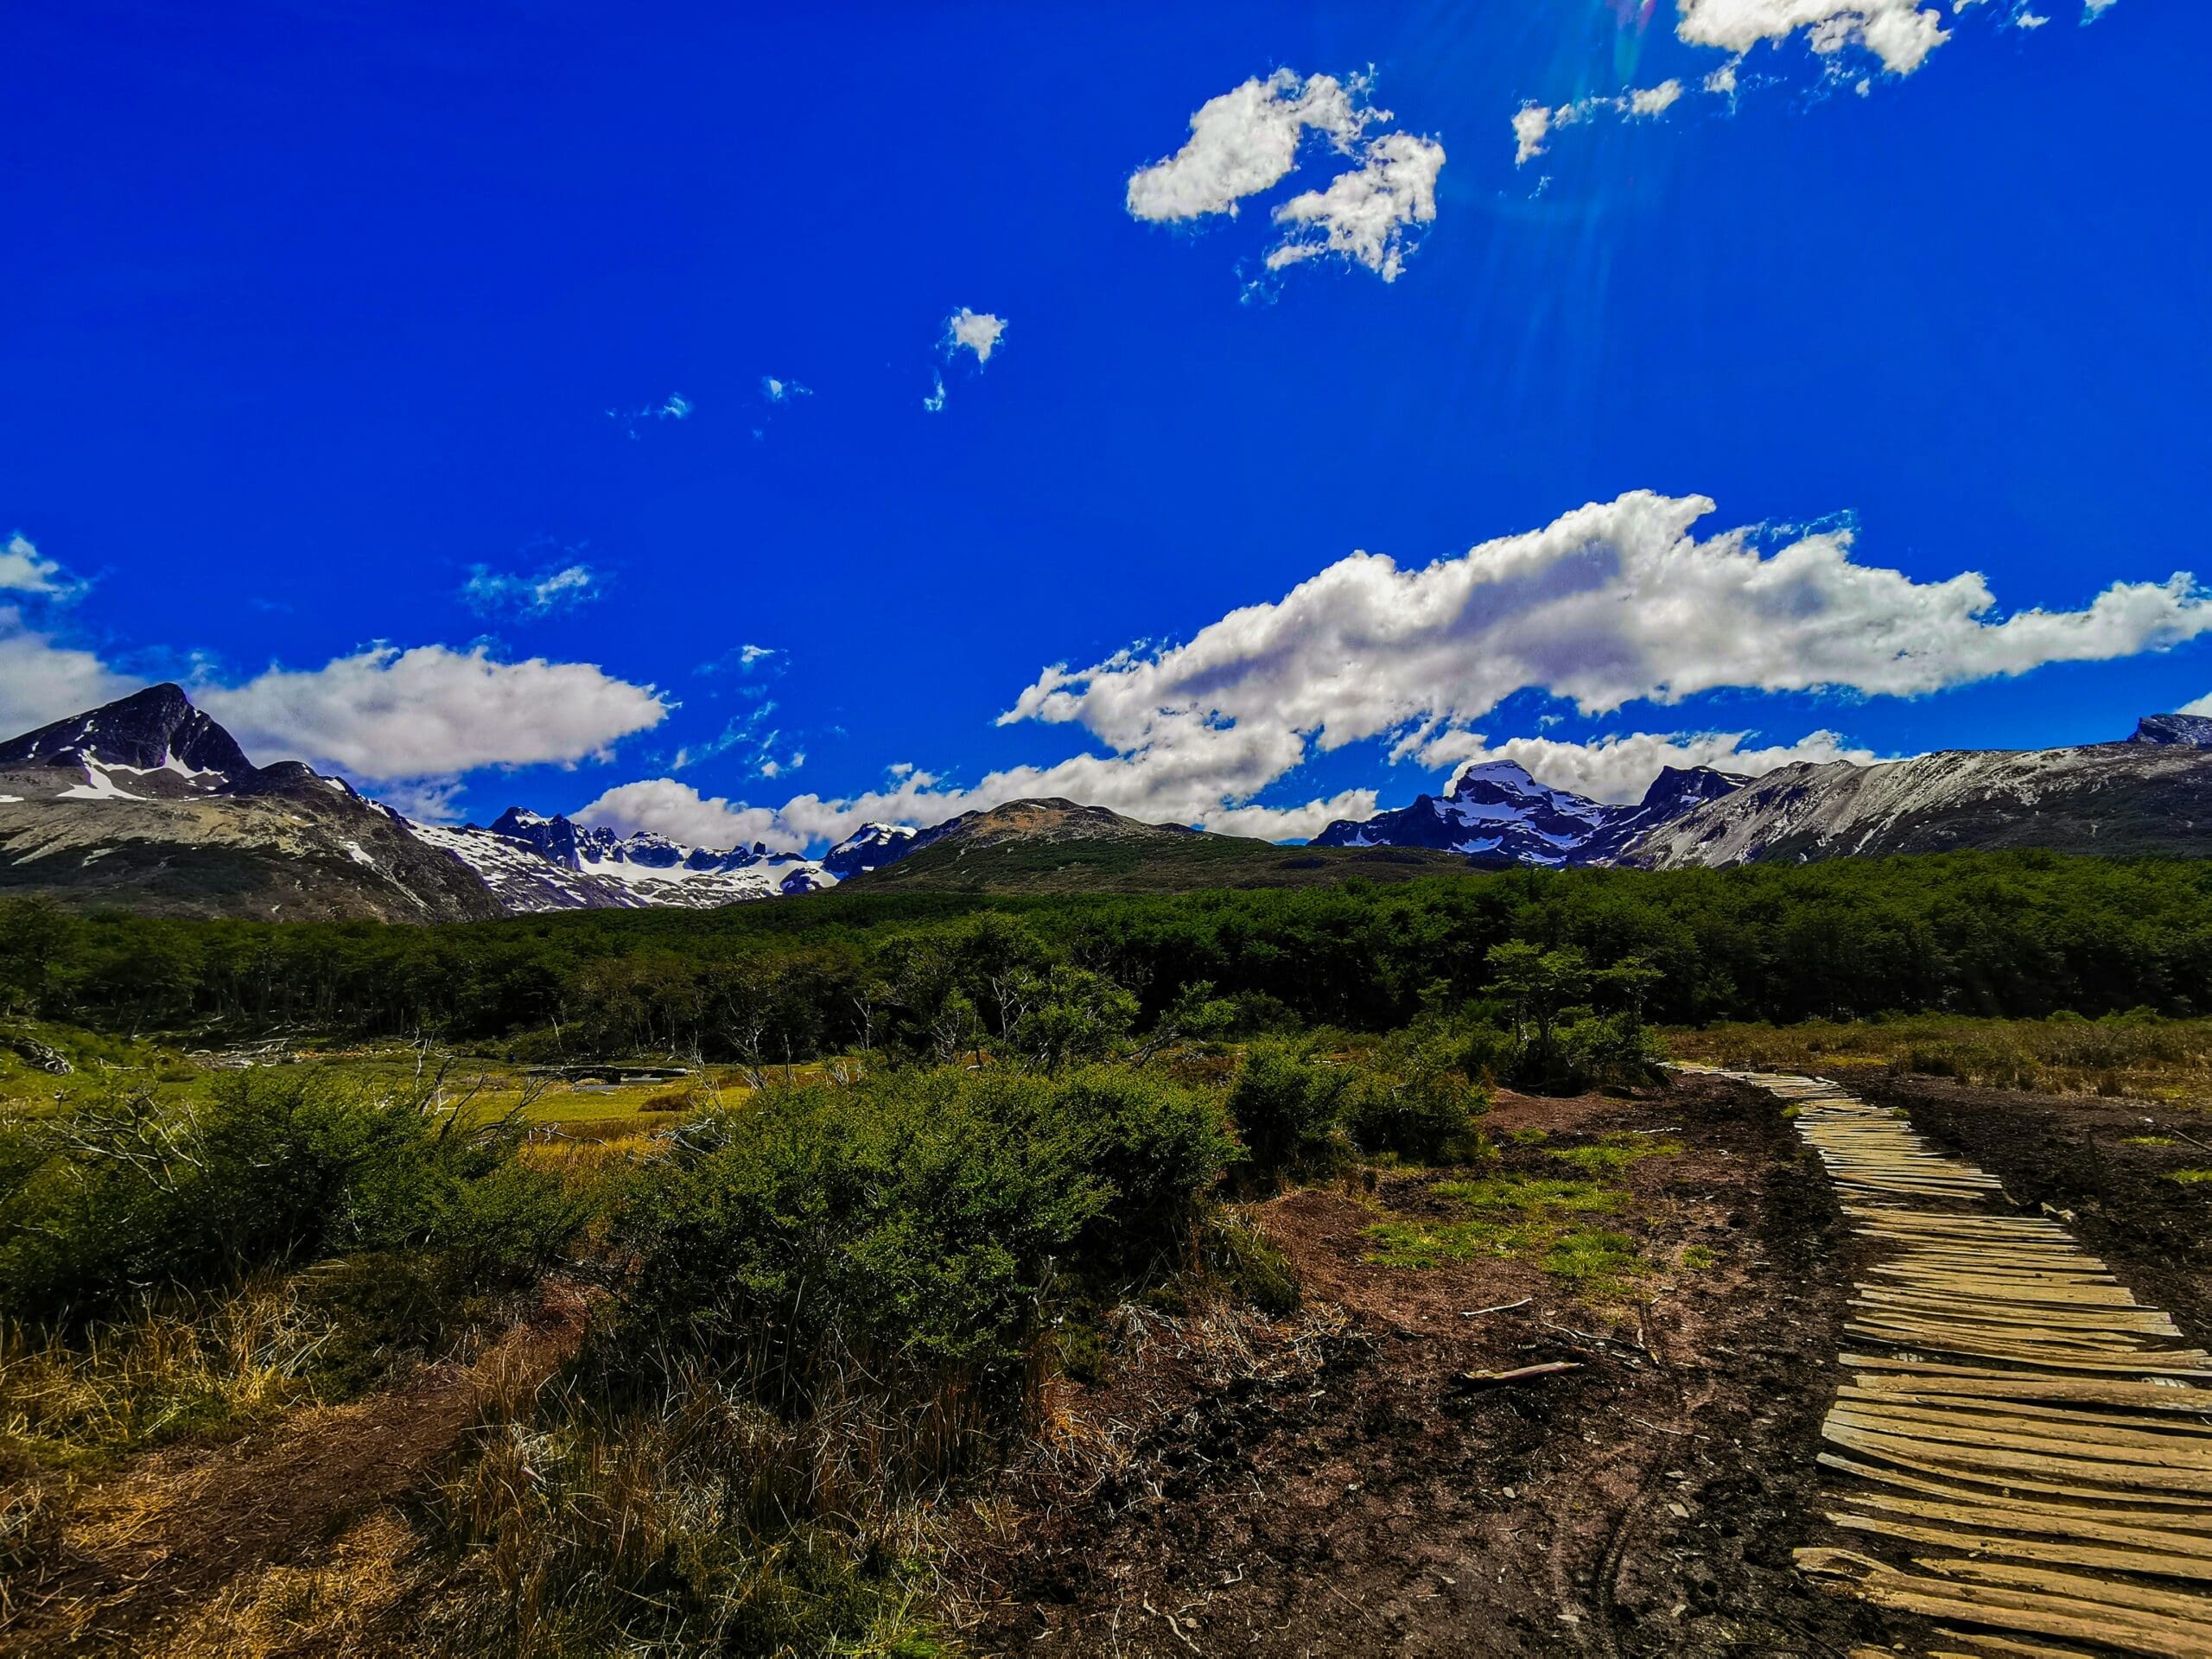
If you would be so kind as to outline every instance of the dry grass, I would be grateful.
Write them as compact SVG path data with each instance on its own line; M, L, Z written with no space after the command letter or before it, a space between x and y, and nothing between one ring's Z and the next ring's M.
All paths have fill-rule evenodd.
M333 1335L328 1319L302 1308L289 1279L268 1274L225 1295L184 1298L143 1310L136 1318L96 1327L75 1341L0 1325L0 1439L18 1460L63 1465L116 1457L187 1435L207 1436L237 1431L276 1416L313 1395L311 1369Z
M1859 1022L1810 1021L1794 1026L1726 1025L1667 1033L1670 1051L1678 1058L1727 1066L1847 1075L1853 1071L1947 1076L1975 1086L2147 1099L2174 1105L2212 1107L2212 1019L2176 1020L2133 1015L2092 1021L2076 1017L2010 1020L1919 1015Z

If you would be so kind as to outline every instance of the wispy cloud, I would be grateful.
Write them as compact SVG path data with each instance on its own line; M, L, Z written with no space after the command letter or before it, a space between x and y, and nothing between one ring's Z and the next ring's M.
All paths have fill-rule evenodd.
M1618 97L1589 96L1551 109L1536 103L1527 104L1511 118L1511 126L1516 144L1516 166L1522 166L1545 153L1549 137L1558 130L1609 115L1633 120L1652 120L1676 105L1685 91L1680 79L1670 79L1649 88L1634 88Z
M604 590L604 576L587 564L572 563L524 574L496 572L483 564L474 565L460 591L463 602L480 615L524 621L537 620L572 609L601 597Z
M84 585L71 577L57 562L42 555L30 540L16 531L0 548L0 590L50 599L73 598Z
M695 404L682 395L673 393L660 403L632 410L610 408L606 410L607 417L622 426L627 436L634 441L639 437L639 427L658 422L687 420L695 411Z

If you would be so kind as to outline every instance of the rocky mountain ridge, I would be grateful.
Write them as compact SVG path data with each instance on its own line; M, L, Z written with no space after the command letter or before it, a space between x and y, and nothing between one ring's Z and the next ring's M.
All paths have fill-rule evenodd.
M1543 785L1507 760L1471 765L1442 796L1328 828L1306 849L1150 823L1063 798L1016 801L927 827L870 823L816 859L751 847L708 849L512 807L488 826L419 823L296 761L261 767L176 685L162 684L0 744L0 893L42 893L67 902L195 915L450 920L578 908L716 906L810 893L843 882L973 891L1183 891L1199 887L1300 884L1361 874L1388 880L1503 864L1677 868L1866 854L2033 847L2073 851L2212 856L2212 717L2180 714L2145 716L2127 741L2047 750L1949 752L1872 765L1798 765L1751 779L1708 767L1664 769L1636 804L1605 804Z

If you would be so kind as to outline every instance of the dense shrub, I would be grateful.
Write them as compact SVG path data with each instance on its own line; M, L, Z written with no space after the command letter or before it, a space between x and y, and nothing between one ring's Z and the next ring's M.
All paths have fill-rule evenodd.
M474 1127L426 1112L418 1099L374 1095L308 1068L259 1068L216 1078L205 1105L156 1104L148 1094L122 1091L74 1113L0 1123L0 1300L21 1318L90 1317L140 1294L221 1286L257 1268L360 1251L407 1258L447 1295L512 1284L554 1260L583 1223L586 1210L554 1179L517 1165L514 1133L505 1124Z
M1244 1145L1246 1173L1261 1185L1325 1173L1345 1161L1350 1147L1339 1118L1346 1075L1319 1064L1292 1046L1272 1043L1254 1046L1246 1054L1227 1096L1227 1109Z
M1048 1283L1056 1273L1119 1267L1179 1246L1196 1199L1212 1186L1233 1147L1211 1103L1139 1073L1085 1070L1058 1082L1012 1071L938 1069L885 1072L854 1087L772 1088L740 1109L703 1118L638 1173L616 1239L636 1262L617 1350L626 1364L663 1373L694 1355L741 1363L770 1398L799 1400L854 1363L920 1394L956 1376L988 1412L1002 1405L1019 1379Z

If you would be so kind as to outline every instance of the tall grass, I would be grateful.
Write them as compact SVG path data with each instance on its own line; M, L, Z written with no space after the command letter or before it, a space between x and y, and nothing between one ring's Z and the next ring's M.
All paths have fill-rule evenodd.
M2212 1019L2171 1019L2139 1013L2091 1020L2071 1015L2013 1020L1926 1014L1849 1022L1815 1020L1786 1027L1733 1023L1669 1034L1669 1047L1677 1058L1735 1067L1799 1071L1858 1070L1948 1077L1975 1086L2139 1098L2212 1106Z

